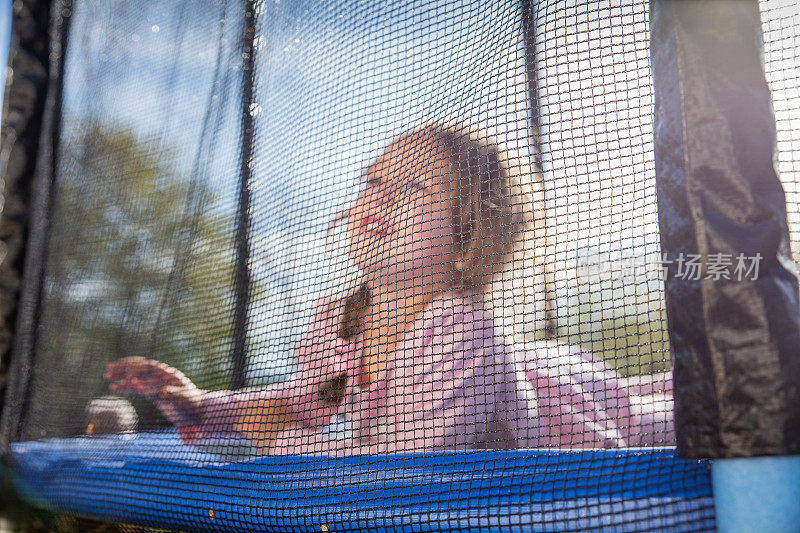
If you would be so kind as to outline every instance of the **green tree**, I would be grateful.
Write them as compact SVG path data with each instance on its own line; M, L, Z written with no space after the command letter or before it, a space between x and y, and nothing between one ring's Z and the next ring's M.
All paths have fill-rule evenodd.
M653 289L653 283L649 283L643 278L628 281L613 278L606 282L579 281L570 299L567 313L557 321L559 325L557 336L565 342L579 345L606 361L612 368L625 377L666 371L670 369L670 354L665 305L662 292ZM639 292L631 291L631 287L638 288Z
M215 389L229 384L234 272L234 207L224 207L207 181L208 169L198 169L188 177L176 171L180 153L153 140L139 138L133 131L96 122L68 121L65 125L54 196L39 335L28 426L42 431L27 437L73 433L82 429L83 409L90 399L108 392L102 378L105 362L132 355L151 357L180 368L201 387Z

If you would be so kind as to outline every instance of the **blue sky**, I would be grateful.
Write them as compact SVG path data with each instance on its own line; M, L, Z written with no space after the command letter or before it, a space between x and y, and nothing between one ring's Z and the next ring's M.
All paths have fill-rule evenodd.
M520 16L513 1L488 7L480 2L422 2L399 9L387 3L350 2L336 5L274 0L259 3L255 103L255 163L253 169L253 274L267 289L267 298L252 303L253 380L282 369L320 291L335 291L353 268L325 242L325 230L333 215L355 196L357 175L391 139L426 120L458 120L497 138L510 155L515 173L531 183L529 109ZM599 320L610 313L654 321L663 304L662 283L654 277L659 254L652 139L652 88L650 83L647 2L612 1L580 7L569 2L541 8L537 38L544 176L542 194L547 204L548 247L530 251L547 259L554 273L559 323ZM144 139L162 139L157 149L178 149L171 163L177 173L196 176L214 189L218 198L206 212L232 226L238 182L239 121L237 44L240 18L236 2L222 3L195 0L118 5L98 0L75 3L64 98L66 112L78 118L97 118L133 129ZM798 205L797 172L800 99L796 28L800 27L797 0L764 0L765 63L772 88L779 129L779 164L790 201ZM496 286L496 301L504 301L512 336L540 320L541 279L528 259L515 264L513 276ZM580 253L602 253L614 259L630 257L649 266L649 274L631 281L616 274L590 284L576 271ZM576 314L577 298L588 293L594 309L589 317ZM800 227L800 211L789 210L793 227ZM210 135L205 123L207 109L212 109ZM9 1L1 0L7 18Z

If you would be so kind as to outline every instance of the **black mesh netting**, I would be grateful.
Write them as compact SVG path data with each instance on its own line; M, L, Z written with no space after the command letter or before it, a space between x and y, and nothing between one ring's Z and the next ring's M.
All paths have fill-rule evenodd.
M17 410L19 423L10 425L13 467L29 492L59 512L162 527L221 531L494 529L499 530L707 530L715 527L707 465L676 458L663 275L679 258L661 255L653 142L648 2L285 2L185 1L181 3L77 1L67 4L69 22L46 244L30 362L7 409ZM798 255L797 163L798 142L798 4L762 1L766 69L775 104L781 178L785 186L793 249ZM718 264L729 276L758 276L756 258ZM694 276L688 256L681 272Z

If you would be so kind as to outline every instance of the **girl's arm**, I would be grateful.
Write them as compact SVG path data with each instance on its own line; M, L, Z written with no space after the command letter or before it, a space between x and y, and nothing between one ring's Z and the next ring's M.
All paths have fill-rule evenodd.
M209 391L200 390L181 372L161 362L140 357L129 357L109 364L104 377L111 381L110 390L137 394L150 399L177 428L184 442L190 443L201 437L234 432L244 433L262 447L268 447L274 435L287 425L298 424L307 427L316 427L326 424L335 413L341 397L337 395L337 385L343 384L348 370L360 356L360 337L348 343L338 337L338 307L336 301L324 299L318 303L313 323L299 343L295 352L300 368L290 380L261 390Z
M516 349L515 357L535 389L543 435L541 445L568 448L604 448L625 446L630 416L629 394L615 373L603 361L597 361L589 354L576 345L570 345L554 340L542 340L524 344L526 349Z
M278 433L286 427L295 425L307 428L318 428L327 424L335 414L341 401L348 373L361 356L361 336L349 341L338 337L341 302L330 299L322 299L317 305L312 324L298 344L295 353L299 366L297 373L287 381L260 390L222 391L203 394L203 415L198 434L209 435L235 431L249 438L262 452L267 453Z

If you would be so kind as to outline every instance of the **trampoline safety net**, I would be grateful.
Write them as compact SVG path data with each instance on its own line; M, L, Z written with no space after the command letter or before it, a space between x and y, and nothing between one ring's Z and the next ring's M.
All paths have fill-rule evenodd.
M53 164L43 186L47 217L32 314L17 325L30 331L26 350L15 355L15 378L4 409L7 463L26 497L60 513L163 528L198 531L312 531L415 530L577 531L606 528L635 531L713 531L715 522L708 463L676 457L672 372L664 288L666 275L700 280L698 259L661 253L655 158L649 2L472 1L352 2L189 0L181 2L76 0L53 4L63 51L50 81ZM800 5L789 1L761 1L764 70L770 84L778 133L777 166L785 192L792 253L800 257L800 212L798 205ZM708 265L702 276L756 279L760 257L739 255Z

